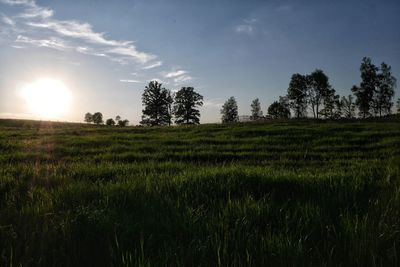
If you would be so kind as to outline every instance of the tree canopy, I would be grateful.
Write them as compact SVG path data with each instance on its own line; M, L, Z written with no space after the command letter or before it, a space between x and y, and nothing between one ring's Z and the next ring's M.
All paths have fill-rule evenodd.
M298 118L306 116L307 100L307 90L308 88L307 77L297 73L292 75L287 92L287 94L289 101L290 106L293 110L296 118Z
M203 105L203 96L196 92L195 92L193 87L183 87L175 94L175 100L173 109L173 113L175 116L175 124L200 124L200 112L198 108Z
M263 117L263 113L261 109L261 105L259 99L257 98L255 99L254 99L251 105L251 117L250 115L251 120L257 120Z
M238 106L235 98L232 96L226 101L222 107L221 111L222 117L222 123L225 123L238 122L239 119L238 114Z
M114 120L111 118L110 118L106 120L106 125L110 126L114 126L116 124Z
M93 123L98 124L103 124L103 116L101 112L95 112L92 117L92 119Z
M145 88L142 97L142 103L144 107L142 111L142 120L140 123L148 126L152 126L167 125L171 124L171 114L169 110L169 106L172 100L169 97L170 94L168 90L162 87L162 84L155 81L151 81Z
M285 119L290 117L290 110L288 106L287 106L283 103L279 101L274 101L268 108L268 115L272 117L270 118L277 119Z
M93 121L93 115L92 114L88 112L88 113L85 114L84 121L88 123L94 122Z

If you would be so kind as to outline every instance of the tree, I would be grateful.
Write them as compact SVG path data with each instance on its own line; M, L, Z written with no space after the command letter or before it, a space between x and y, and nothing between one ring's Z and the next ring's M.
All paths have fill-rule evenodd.
M173 109L173 112L175 116L175 124L200 124L200 112L198 108L203 105L203 96L196 92L195 92L193 87L183 87L175 94L175 101Z
M290 106L293 110L295 114L295 117L299 118L305 116L306 114L307 100L306 95L307 97L307 88L308 86L306 77L300 74L293 74L287 91L287 96L290 102Z
M329 119L336 119L341 117L341 107L340 96L335 94L336 93L335 89L331 88L329 88L324 92L323 97L324 106L323 108L320 112L320 114Z
M118 126L123 127L124 127L128 126L129 122L129 121L125 119L126 120L119 120L118 122Z
M226 101L222 107L221 111L222 117L222 123L225 123L238 122L239 119L238 114L238 106L236 101L234 97L232 96Z
M118 124L118 123L121 119L121 118L118 114L115 119L116 123Z
M170 102L168 95L169 94L168 89L162 88L162 84L155 81L151 81L145 88L144 92L142 96L142 103L144 107L142 111L142 120L140 123L145 125L152 126L166 125L171 123L171 115L169 112L168 106Z
M262 109L261 111L261 106L260 102L258 98L257 98L253 100L251 106L251 113L252 115L250 117L251 120L257 120L261 118L262 118L263 114Z
M348 95L348 97L342 96L341 100L342 110L342 115L346 118L350 119L355 117L355 104L353 100L353 96L352 95Z
M311 75L306 76L307 88L307 94L308 102L310 103L314 118L319 118L319 110L321 106L325 96L329 94L329 91L331 87L329 83L329 78L321 69L317 69L310 74Z
M114 120L111 118L110 118L106 120L106 125L110 126L114 126L116 124Z
M94 122L93 121L93 115L92 114L88 112L88 113L85 114L85 116L84 121L88 123Z
M274 119L285 119L290 117L290 111L289 106L285 105L286 104L282 101L274 101L268 108L268 115L269 115Z
M356 98L355 102L358 108L360 116L363 118L365 118L371 115L371 110L373 103L373 98L377 83L377 67L372 63L370 58L364 57L361 64L360 68L361 76L361 80L360 86L353 86L352 91Z
M94 123L97 124L102 124L103 122L103 117L102 113L98 112L97 112L93 114L92 118Z
M393 106L393 102L392 100L394 96L396 85L396 78L392 76L391 71L391 67L387 65L384 61L381 65L380 71L377 76L377 85L376 92L374 98L374 104L373 106L374 110L374 114L381 116L387 114L391 114L391 110Z
M398 98L397 103L397 114L400 114L400 98Z

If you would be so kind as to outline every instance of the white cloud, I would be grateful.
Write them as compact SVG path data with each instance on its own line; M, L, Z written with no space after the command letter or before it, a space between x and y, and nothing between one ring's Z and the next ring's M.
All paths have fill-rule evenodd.
M0 13L0 19L6 27L0 30L0 40L3 36L14 42L9 45L15 48L20 48L29 47L28 45L39 47L45 47L62 51L70 51L92 56L103 57L111 61L122 65L139 64L139 68L135 67L135 70L149 70L163 66L162 60L157 60L157 56L151 53L143 51L137 47L135 41L125 40L117 40L109 37L106 33L97 31L94 28L90 23L73 19L67 20L63 20L57 19L54 10L48 7L40 6L33 0L0 0L0 4L19 5L20 13L13 16L7 16ZM167 84L170 82L181 83L192 79L185 70L175 70L168 72L161 72L163 78L168 79L163 82ZM121 82L136 82L136 80L126 79L121 79ZM139 75L136 73L131 75Z
M120 79L120 82L127 83L142 83L142 81L135 80L131 79Z
M31 6L35 6L35 2L32 0L0 0L1 3L3 3L11 5L22 5Z
M183 75L187 73L187 71L183 70L176 70L178 71L174 71L166 73L164 75L165 78L172 78L177 77Z
M17 43L27 43L35 46L42 47L46 47L55 49L60 50L65 50L69 48L62 40L52 37L49 39L33 39L25 36L19 35L15 41Z
M35 6L31 8L30 8L23 13L19 14L17 17L28 19L31 18L40 18L44 19L52 17L54 13L53 10L47 8L37 7L39 6Z
M2 20L4 23L12 26L16 24L15 23L14 20L7 16L3 14L2 15Z
M221 108L224 103L224 101L220 98L215 98L211 99L206 99L203 103L203 107L210 107L217 108Z
M147 70L162 66L163 62L162 61L158 61L153 64L146 66L141 69L146 70Z
M244 19L243 21L248 24L253 24L258 21L256 20L258 19L253 18L249 19Z
M235 30L237 31L235 32L242 33L250 34L254 32L253 26L249 25L241 24L243 25L240 25L236 26Z
M89 47L81 46L77 47L76 46L76 51L81 53L84 54L96 56L103 57L107 57L107 55Z
M235 31L238 33L242 34L246 34L250 35L254 33L255 31L255 27L254 25L257 21L257 19L253 18L251 19L244 19L242 24L240 24L235 27Z
M121 55L128 56L135 58L140 62L143 63L145 63L155 58L155 56L142 52L137 51L137 50L134 46L130 45L126 47L119 47L113 48L107 51L108 53L113 54L117 54Z
M177 83L182 83L186 81L188 81L192 79L192 77L188 75L181 75L183 76L179 76L175 78L174 77L174 82Z
M143 64L147 63L156 58L156 56L152 54L138 50L133 41L116 40L106 37L105 33L94 31L92 25L88 23L75 20L59 20L54 18L54 11L49 8L38 6L33 0L0 0L3 3L11 5L20 5L25 6L24 10L13 18L18 22L19 28L25 27L24 29L28 34L32 32L36 34L38 29L41 30L40 35L52 35L56 34L61 37L73 39L74 43L81 42L80 44L75 44L76 51L87 54L98 56L104 56L113 61L123 64L127 64L133 62ZM3 16L2 21L9 25L16 22L9 17ZM60 47L50 45L49 47L58 49ZM79 47L87 47L87 49L82 49Z

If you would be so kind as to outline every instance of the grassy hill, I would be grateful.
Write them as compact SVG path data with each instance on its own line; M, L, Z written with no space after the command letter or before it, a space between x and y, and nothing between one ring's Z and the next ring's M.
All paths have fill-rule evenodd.
M0 120L0 266L7 266L230 266L400 266L400 123L395 121L367 122L331 122L293 121L261 124L205 125L186 127L147 128L135 127L123 128L26 121Z

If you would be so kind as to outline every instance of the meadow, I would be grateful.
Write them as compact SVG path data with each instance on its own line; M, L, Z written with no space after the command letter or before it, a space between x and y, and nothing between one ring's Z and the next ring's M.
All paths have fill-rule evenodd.
M400 120L390 120L335 122L298 121L294 120L274 122L167 127L113 127L12 120L0 120L0 266L400 266Z

